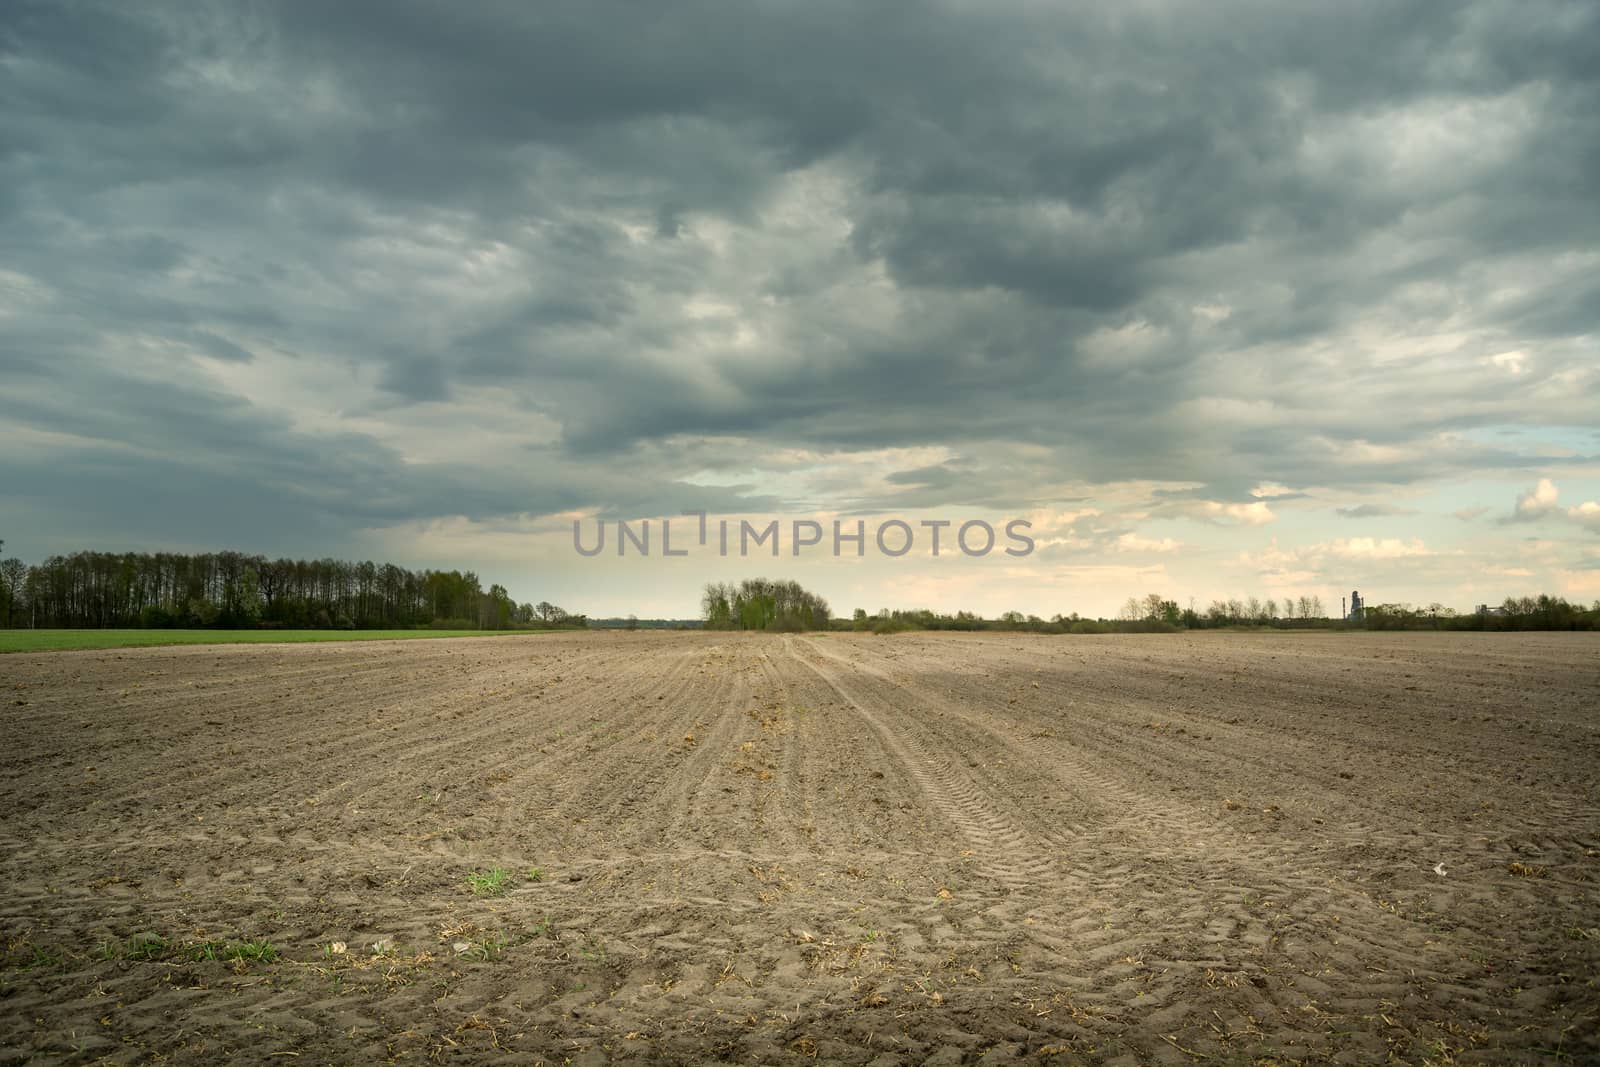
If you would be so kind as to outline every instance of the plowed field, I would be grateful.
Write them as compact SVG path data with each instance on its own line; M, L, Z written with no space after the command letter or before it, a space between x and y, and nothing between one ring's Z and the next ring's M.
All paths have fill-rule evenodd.
M1600 1053L1600 634L1221 634L1109 636L592 634L336 645L256 645L14 655L1 658L0 1062L200 1062L228 1054L258 1062L1141 1062L1510 1062Z

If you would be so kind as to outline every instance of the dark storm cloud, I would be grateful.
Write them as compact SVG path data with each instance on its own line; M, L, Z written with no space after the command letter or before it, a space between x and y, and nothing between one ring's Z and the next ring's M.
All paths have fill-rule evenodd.
M1195 498L1241 501L1262 481L1359 489L1536 465L1539 457L1445 440L1484 424L1586 425L1600 401L1592 348L1600 305L1592 263L1600 240L1600 8L1585 2L1034 6L1004 4L472 5L465 8L386 2L223 6L8 4L0 22L0 359L9 382L0 431L33 436L6 488L57 509L92 507L103 486L182 481L276 494L278 520L354 528L412 517L692 507L683 478L763 450L943 447L956 459L889 472L893 504L1026 506L1066 479L1200 482ZM512 472L429 455L441 442L405 438L421 413L448 409L466 434L485 421L553 428ZM38 452L53 433L100 441L58 461ZM228 493L210 490L163 505L194 517ZM720 460L693 441L742 441ZM1518 348L1534 352L1521 364L1489 359Z

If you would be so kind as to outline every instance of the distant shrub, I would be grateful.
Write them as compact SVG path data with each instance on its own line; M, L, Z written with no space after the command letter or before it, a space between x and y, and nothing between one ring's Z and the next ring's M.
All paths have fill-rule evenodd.
M191 625L202 628L209 628L217 624L219 613L217 605L205 598L191 598L187 603L187 615L185 622Z
M172 614L159 606L150 605L143 608L140 613L140 627L146 629L157 629L170 628L174 626L175 620Z

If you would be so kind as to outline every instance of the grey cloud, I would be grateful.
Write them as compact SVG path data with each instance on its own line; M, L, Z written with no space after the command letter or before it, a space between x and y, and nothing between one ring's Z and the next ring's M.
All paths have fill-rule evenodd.
M961 460L888 473L893 495L848 506L1038 505L1066 484L1139 479L1204 483L1191 499L1244 502L1262 480L1361 491L1495 470L1523 473L1560 464L1514 446L1440 445L1441 436L1490 425L1588 425L1600 399L1593 345L1600 302L1587 258L1600 243L1595 177L1600 171L1600 9L1585 3L1354 3L1324 10L1241 4L1049 9L1006 5L476 5L463 9L389 1L324 5L13 5L0 20L0 240L17 283L0 276L0 360L25 389L0 425L128 441L139 452L6 476L54 509L92 508L109 471L131 484L202 466L208 479L280 493L280 521L357 527L406 517L687 506L680 481L707 462L691 439L735 440L743 451L944 445ZM266 367L292 381L343 381L328 408L403 428L419 408L494 402L497 417L557 427L558 444L530 446L538 473L477 472L457 461L408 462L370 436L291 416L226 373ZM1520 345L1540 346L1532 373L1512 377L1483 358ZM749 486L701 495L731 510L767 498ZM1418 356L1412 338L1464 337L1456 351ZM183 363L186 350L226 365L212 378Z
M892 484L909 486L919 488L944 489L954 485L960 473L948 463L932 466L892 472L887 479Z

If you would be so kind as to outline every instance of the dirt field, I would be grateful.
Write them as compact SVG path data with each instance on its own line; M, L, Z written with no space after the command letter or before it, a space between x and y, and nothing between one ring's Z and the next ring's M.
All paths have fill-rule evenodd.
M225 1052L268 1063L424 1062L1065 1063L1517 1062L1600 1056L1600 635L786 636L605 633L387 644L196 647L0 657L4 971L0 973L0 1062L211 1062Z

